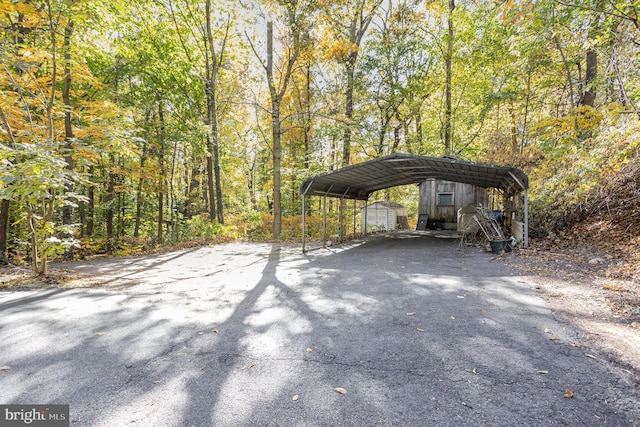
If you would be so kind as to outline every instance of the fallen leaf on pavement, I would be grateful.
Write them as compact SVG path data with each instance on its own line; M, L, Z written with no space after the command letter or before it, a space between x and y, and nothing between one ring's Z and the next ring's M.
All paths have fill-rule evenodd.
M426 332L426 330L421 328L416 328L417 331L422 332Z
M309 353L313 352L313 349L312 348L308 348L307 347L306 352Z
M548 374L548 371L544 370L540 370L536 372L539 374Z
M547 328L545 328L544 331L545 333L549 334L553 333L551 332L553 331Z
M475 368L473 368L472 371L473 374L477 374L477 369Z
M343 388L339 387L334 389L336 390L335 391L341 394L346 394L347 392L347 390Z
M414 316L415 314L415 312L410 312L405 314L408 316Z
M455 320L455 317L453 316L450 317L452 318L450 319Z
M294 395L292 398L292 401L296 401L300 398L299 397L298 395Z
M5 370L9 370L12 369L8 366L0 366L0 371Z
M574 394L573 393L570 389L567 389L564 395L565 398L573 398Z
M585 354L586 357L594 359L596 359L598 358L590 354Z
M97 332L94 334L100 336L106 334L106 332Z
M555 337L551 337L550 340L554 341L559 339L560 338L553 336Z
M213 333L217 333L220 332L216 329L212 329L211 333L212 332Z

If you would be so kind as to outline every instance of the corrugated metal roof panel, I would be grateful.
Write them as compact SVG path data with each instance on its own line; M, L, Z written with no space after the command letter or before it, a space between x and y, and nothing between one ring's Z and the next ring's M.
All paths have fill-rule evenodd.
M468 162L452 158L439 158L397 153L391 155L348 166L344 168L307 178L301 186L301 194L338 197L349 199L367 199L372 192L383 189L403 185L416 184L430 178L470 184L481 187L502 189L509 197L528 188L528 177L524 172L514 167Z

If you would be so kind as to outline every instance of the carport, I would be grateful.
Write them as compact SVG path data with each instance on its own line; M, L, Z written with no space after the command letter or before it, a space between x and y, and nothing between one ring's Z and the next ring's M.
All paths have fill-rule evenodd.
M428 179L436 179L471 184L480 187L497 189L507 199L524 192L524 230L523 245L528 248L528 176L522 171L513 167L464 161L451 157L431 157L396 153L307 178L302 184L300 190L302 197L302 250L305 251L306 231L305 219L306 213L305 196L319 196L325 198L324 219L326 225L326 197L354 200L354 234L355 232L355 221L356 201L361 200L367 201L372 193L376 191L397 186L417 184ZM340 231L342 239L342 211L340 217Z

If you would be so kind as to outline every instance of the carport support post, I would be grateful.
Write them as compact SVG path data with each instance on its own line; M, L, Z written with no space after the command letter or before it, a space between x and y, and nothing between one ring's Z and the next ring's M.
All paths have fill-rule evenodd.
M305 243L306 239L305 218L306 214L305 209L305 196L303 193L302 198L302 253L305 253Z
M340 218L339 225L340 223L340 243L344 242L343 241L343 208L344 200L342 197L340 200L339 216Z
M325 194L323 197L323 247L327 246L326 245L326 230L327 210L327 197Z
M528 248L529 244L529 222L528 220L529 216L528 207L529 209L528 202L528 191L526 188L524 191L524 236L523 238L524 248Z
M340 221L340 243L344 242L343 241L344 232L343 227L344 226L343 221L343 210L345 202L344 198L350 189L352 187L347 187L347 188L340 199L340 207L339 211Z
M357 230L356 228L357 224L356 223L356 215L357 207L356 202L357 204L357 199L354 199L353 212L353 234L354 240L356 237Z

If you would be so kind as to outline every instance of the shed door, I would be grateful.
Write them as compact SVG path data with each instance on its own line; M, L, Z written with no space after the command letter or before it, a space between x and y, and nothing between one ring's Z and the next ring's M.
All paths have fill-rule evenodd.
M387 230L389 229L388 225L387 216L387 210L385 209L376 209L376 218L375 222L376 226L381 227Z

